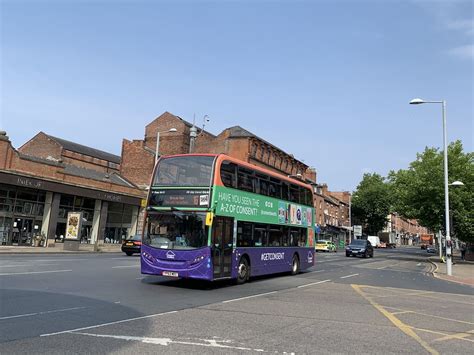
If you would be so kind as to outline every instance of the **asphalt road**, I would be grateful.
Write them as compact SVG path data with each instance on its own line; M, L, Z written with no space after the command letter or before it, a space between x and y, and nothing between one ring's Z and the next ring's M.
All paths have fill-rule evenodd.
M207 284L140 275L139 257L130 257L120 254L36 255L2 255L0 263L0 348L2 353L187 353L191 352L214 353L270 352L277 353L469 353L474 341L474 289L433 278L429 273L431 266L427 261L427 253L416 248L376 250L374 259L348 258L342 253L316 254L316 267L296 276L281 275L254 279L249 283L238 286L223 282Z

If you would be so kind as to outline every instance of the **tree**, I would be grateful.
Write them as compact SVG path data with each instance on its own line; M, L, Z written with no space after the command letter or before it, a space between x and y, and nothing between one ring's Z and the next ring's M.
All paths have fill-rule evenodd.
M382 230L387 222L387 217L390 212L391 201L390 196L390 186L386 183L384 178L375 173L373 174L364 174L363 178L353 195L352 202L352 213L354 222L362 225L364 230L370 235L375 235Z
M405 217L418 219L420 224L429 228L434 231L445 229L444 171L444 161L443 152L436 148L426 148L423 153L417 154L417 159L411 163L408 169L390 172L389 181L393 204L392 209L396 211ZM464 153L462 144L459 140L450 144L448 148L448 163L449 183L458 180L462 181L465 185L460 187L450 186L449 190L451 223L451 234L464 241L474 242L474 153Z

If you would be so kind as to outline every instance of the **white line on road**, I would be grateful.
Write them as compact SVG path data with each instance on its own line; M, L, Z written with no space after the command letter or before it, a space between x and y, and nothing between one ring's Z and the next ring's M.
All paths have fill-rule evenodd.
M221 302L223 303L227 303L242 300L257 297L272 294L277 293L277 291L272 291L270 292L264 293L250 296L234 299L223 301Z
M331 281L332 280L328 279L326 280L320 281L308 284L297 286L297 288L302 288L314 285L320 284Z
M140 265L125 265L121 266L116 266L112 267L113 269L124 268L133 268L140 267Z
M27 264L20 264L12 265L0 266L0 269L7 268L22 267L26 266L35 267L52 266L60 265L58 264L33 264L29 263Z
M61 334L68 333L90 329L92 329L105 326L117 324L128 322L136 320L144 319L170 314L176 313L179 311L170 311L168 312L160 313L144 316L126 319L118 321L105 323L100 324L86 327L84 327L57 332L39 335L42 337L57 335Z
M360 275L357 273L355 274L347 275L339 278L341 278L342 279L351 277Z
M67 311L80 309L87 308L85 307L72 307L74 308L59 309L55 310L45 311L33 313L16 315L12 316L0 317L0 321L1 320L16 318L25 317L39 315L47 314L52 313L62 312Z
M123 340L128 341L136 341L141 342L147 344L151 344L164 346L168 346L172 344L178 344L195 346L208 347L220 348L236 350L242 350L258 352L267 352L263 349L258 349L250 348L239 346L232 346L233 340L200 339L193 340L189 338L185 341L173 340L169 338L158 338L146 337L128 336L118 335L98 334L77 332L73 334L77 334L85 336L103 338L107 338ZM223 341L226 344L222 344Z
M123 257L107 258L107 260L116 260L131 261L135 261L140 259L138 257L132 258L125 255Z
M325 271L323 268L322 270L312 271L312 273L317 273Z
M390 267L397 266L401 263L397 263L395 264L394 264L383 266L375 269L380 270Z
M43 271L27 272L9 273L0 273L0 276L4 276L21 275L36 274L53 273L68 272L72 272L72 270L52 270L50 271Z

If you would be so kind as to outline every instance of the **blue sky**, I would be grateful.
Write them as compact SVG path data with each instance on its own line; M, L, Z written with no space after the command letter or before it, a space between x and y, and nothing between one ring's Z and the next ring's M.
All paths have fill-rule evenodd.
M191 1L1 1L1 128L6 130L16 148L40 131L120 155L122 138L143 139L145 125L166 110L192 122L194 113L199 121L206 113L212 119L205 128L218 135L225 127L239 125L272 143L317 169L319 182L326 182L331 190L354 190L365 171L385 174L392 169L406 168L426 146L442 146L441 105L408 105L413 97L447 101L448 140L462 139L466 151L473 151L473 93L474 33L472 1Z

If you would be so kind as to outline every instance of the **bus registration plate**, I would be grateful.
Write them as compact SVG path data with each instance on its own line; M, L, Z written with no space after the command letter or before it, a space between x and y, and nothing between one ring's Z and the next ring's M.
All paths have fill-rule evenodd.
M164 276L174 277L178 277L178 273L176 272L163 271L162 274Z

